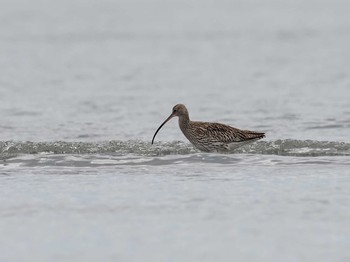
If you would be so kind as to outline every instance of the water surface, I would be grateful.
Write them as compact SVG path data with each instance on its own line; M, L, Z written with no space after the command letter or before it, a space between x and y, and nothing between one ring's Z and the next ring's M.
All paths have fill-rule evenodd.
M46 1L2 0L0 11L0 102L0 261L7 261L331 261L349 262L350 229L350 157L350 76L348 68L350 39L349 2L344 0L274 1L183 1L106 1ZM185 103L193 120L222 122L240 128L266 132L266 139L227 154L203 153L196 150L186 141L174 119L161 129L153 146L150 142L156 129L171 112L171 108L178 103Z

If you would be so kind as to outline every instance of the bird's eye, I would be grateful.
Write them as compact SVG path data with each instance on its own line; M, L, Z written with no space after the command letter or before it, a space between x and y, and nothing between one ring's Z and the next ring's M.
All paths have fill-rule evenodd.
M177 112L177 109L174 109L173 112Z

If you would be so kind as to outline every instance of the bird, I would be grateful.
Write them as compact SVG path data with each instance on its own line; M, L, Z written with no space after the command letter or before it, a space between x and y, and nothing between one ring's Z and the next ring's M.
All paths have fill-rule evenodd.
M179 127L186 138L190 141L193 146L201 151L208 152L228 152L246 144L254 142L265 137L265 133L238 129L225 124L208 122L194 121L190 121L188 110L184 104L178 104L173 107L172 112L168 118L162 123L156 131L152 139L152 144L154 143L154 139L161 128L171 119L177 116L179 119Z

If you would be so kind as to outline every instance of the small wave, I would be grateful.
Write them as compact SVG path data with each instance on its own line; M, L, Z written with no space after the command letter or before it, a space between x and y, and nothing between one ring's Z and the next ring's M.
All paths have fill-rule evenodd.
M93 142L65 142L61 141L51 142L28 142L0 141L0 159L7 159L22 154L41 154L45 153L52 154L101 154L124 155L130 154L144 156L184 155L192 154L200 152L188 143L178 141L170 142L159 142L152 145L148 142L137 140L131 140L127 141L115 141ZM263 154L287 156L350 156L350 143L330 141L296 140L287 139L288 140L264 141L259 141L249 145L236 149L229 153L244 154Z

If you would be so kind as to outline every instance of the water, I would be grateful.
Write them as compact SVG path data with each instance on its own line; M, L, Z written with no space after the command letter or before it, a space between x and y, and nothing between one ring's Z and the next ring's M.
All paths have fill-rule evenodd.
M344 0L268 1L156 1L77 1L4 1L0 1L0 70L0 261L11 261L307 261L349 261L350 229L350 139L350 76L348 68L350 39L349 3ZM197 151L183 137L174 119L158 133L155 146L150 144L154 132L178 102L186 104L193 120L218 121L241 128L267 132L266 139L227 154L208 154Z

